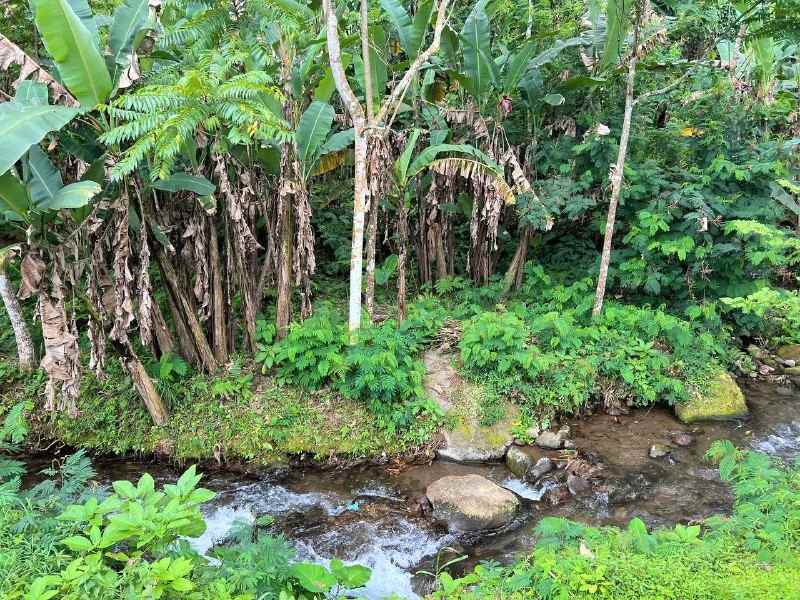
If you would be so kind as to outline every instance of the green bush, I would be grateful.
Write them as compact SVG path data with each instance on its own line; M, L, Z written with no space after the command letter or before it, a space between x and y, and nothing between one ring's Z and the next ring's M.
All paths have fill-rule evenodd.
M649 531L640 519L633 519L626 529L611 527L597 529L561 518L545 517L536 526L538 542L531 555L510 567L503 567L494 563L480 565L464 577L455 580L446 573L440 575L434 599L586 599L607 598L617 600L793 600L800 598L800 466L786 467L761 454L739 451L728 442L716 442L708 455L719 462L722 478L733 484L736 501L732 517L713 517L698 525L681 525Z

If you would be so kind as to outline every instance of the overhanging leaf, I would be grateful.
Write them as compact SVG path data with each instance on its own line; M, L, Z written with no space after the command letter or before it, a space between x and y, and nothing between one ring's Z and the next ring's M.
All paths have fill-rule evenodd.
M346 130L338 132L330 136L320 150L320 155L325 155L332 152L337 152L343 150L348 147L354 142L355 134L354 129L351 128Z
M109 46L111 50L111 57L113 64L125 67L129 64L132 56L134 39L138 33L146 23L149 12L149 0L125 0L114 12L114 17L109 36Z
M486 12L486 7L488 0L479 0L473 8L466 20L460 35L463 56L465 83L466 88L479 102L485 100L485 96L490 84L494 79L494 62L490 55L490 48L491 42L488 16Z
M92 35L71 7L68 0L31 0L34 8L36 25L47 49L57 66L63 82L84 108L91 108L104 102L112 89L111 79L102 56L92 39Z
M330 132L335 114L333 107L325 102L313 101L300 118L295 135L297 144L298 158L309 168L318 155L318 151Z
M398 159L395 166L395 172L396 178L401 187L405 187L407 180L407 174L410 162L419 137L421 133L420 128L415 128L412 132L407 141L404 149L401 155Z
M45 84L37 81L29 80L24 80L18 85L14 99L15 103L32 106L42 106L48 104L48 89Z
M181 191L189 191L197 194L200 196L207 196L213 194L216 190L216 186L205 177L186 173L176 173L166 179L157 181L152 183L152 187L159 190L174 193Z
M26 220L30 205L29 198L24 186L11 171L8 171L0 176L0 211L11 213L20 220Z
M411 57L413 46L413 24L411 18L400 0L380 0L380 4L387 14L399 37L401 46L408 56Z
M634 4L634 0L608 0L606 9L607 17L607 29L606 46L599 67L600 71L604 70L616 63L621 53L626 34L630 26L632 9Z
M80 111L76 109L59 106L33 105L26 105L15 102L0 103L0 174L4 173L18 160L26 153L31 146L40 142L48 132L60 129L70 121Z
M63 181L60 173L37 144L30 148L27 159L27 166L30 173L30 179L28 183L28 191L33 204L37 208L44 205L53 200L57 193L63 186Z
M91 199L101 191L101 186L95 182L91 181L82 181L67 185L60 189L52 199L41 205L37 208L53 210L68 209L75 209L80 208L88 204Z

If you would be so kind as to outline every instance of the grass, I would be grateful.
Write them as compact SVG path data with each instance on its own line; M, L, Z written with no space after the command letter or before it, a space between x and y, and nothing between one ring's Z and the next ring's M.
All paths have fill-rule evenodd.
M106 379L98 380L92 375L85 376L78 404L81 417L74 419L62 414L48 414L36 409L30 416L32 439L58 440L69 446L86 448L100 454L162 454L180 461L211 460L247 461L264 465L282 461L290 455L300 455L318 461L378 459L423 451L438 426L434 418L421 416L407 430L392 434L378 427L375 418L365 403L344 397L328 389L310 391L278 384L270 378L254 377L245 370L211 379L196 375L169 385L159 384L164 398L170 406L170 419L165 427L155 427L127 378L118 368L111 367ZM32 400L38 408L41 404L45 380L42 374L22 375L8 362L0 363L0 414L21 400Z

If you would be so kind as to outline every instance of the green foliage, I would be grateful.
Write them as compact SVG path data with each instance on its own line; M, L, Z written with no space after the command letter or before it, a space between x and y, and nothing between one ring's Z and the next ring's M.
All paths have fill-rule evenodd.
M753 293L742 297L730 298L724 297L720 299L724 311L735 321L738 330L744 334L769 340L774 343L800 343L800 296L797 292L768 287L764 287Z
M459 580L442 573L434 598L464 599L491 598L567 598L662 599L679 598L776 600L797 597L798 550L800 542L800 483L798 467L778 464L765 455L740 451L728 442L716 442L708 455L719 462L722 478L733 483L736 502L732 517L712 517L701 524L681 525L649 531L642 520L634 518L625 530L614 527L598 529L557 517L545 517L535 526L538 542L530 557L503 568L495 563L480 565Z

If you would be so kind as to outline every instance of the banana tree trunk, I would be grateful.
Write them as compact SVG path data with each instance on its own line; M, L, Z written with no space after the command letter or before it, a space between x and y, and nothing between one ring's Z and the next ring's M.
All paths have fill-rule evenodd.
M376 199L372 198L369 214L369 220L367 232L367 237L366 294L366 298L367 312L370 318L370 321L374 321L375 273L376 255L377 237L378 205Z
M522 276L528 248L530 233L527 228L523 228L517 248L504 277L502 296L505 296L510 293L512 289L516 290L520 288L522 283Z
M213 352L216 359L220 364L225 364L228 358L227 347L227 340L225 318L225 305L222 282L222 267L219 250L219 243L213 217L209 216L207 218L210 236L209 241L209 258L211 271L212 321L212 338Z
M183 318L199 359L206 371L210 373L216 370L218 365L212 351L202 327L186 296L182 291L174 268L163 250L159 250L157 255L163 278L172 297L178 316Z
M293 240L292 221L292 207L288 196L281 199L280 230L280 258L277 277L277 289L278 295L276 313L276 328L278 340L286 336L291 317L292 263Z
M398 236L399 240L398 259L397 301L398 309L398 323L405 320L407 310L406 305L406 284L407 262L408 232L407 210L401 198L401 206L398 212Z
M29 372L34 369L35 354L32 339L19 302L13 289L13 285L8 277L5 264L6 258L0 254L0 292L3 302L14 332L20 371Z

